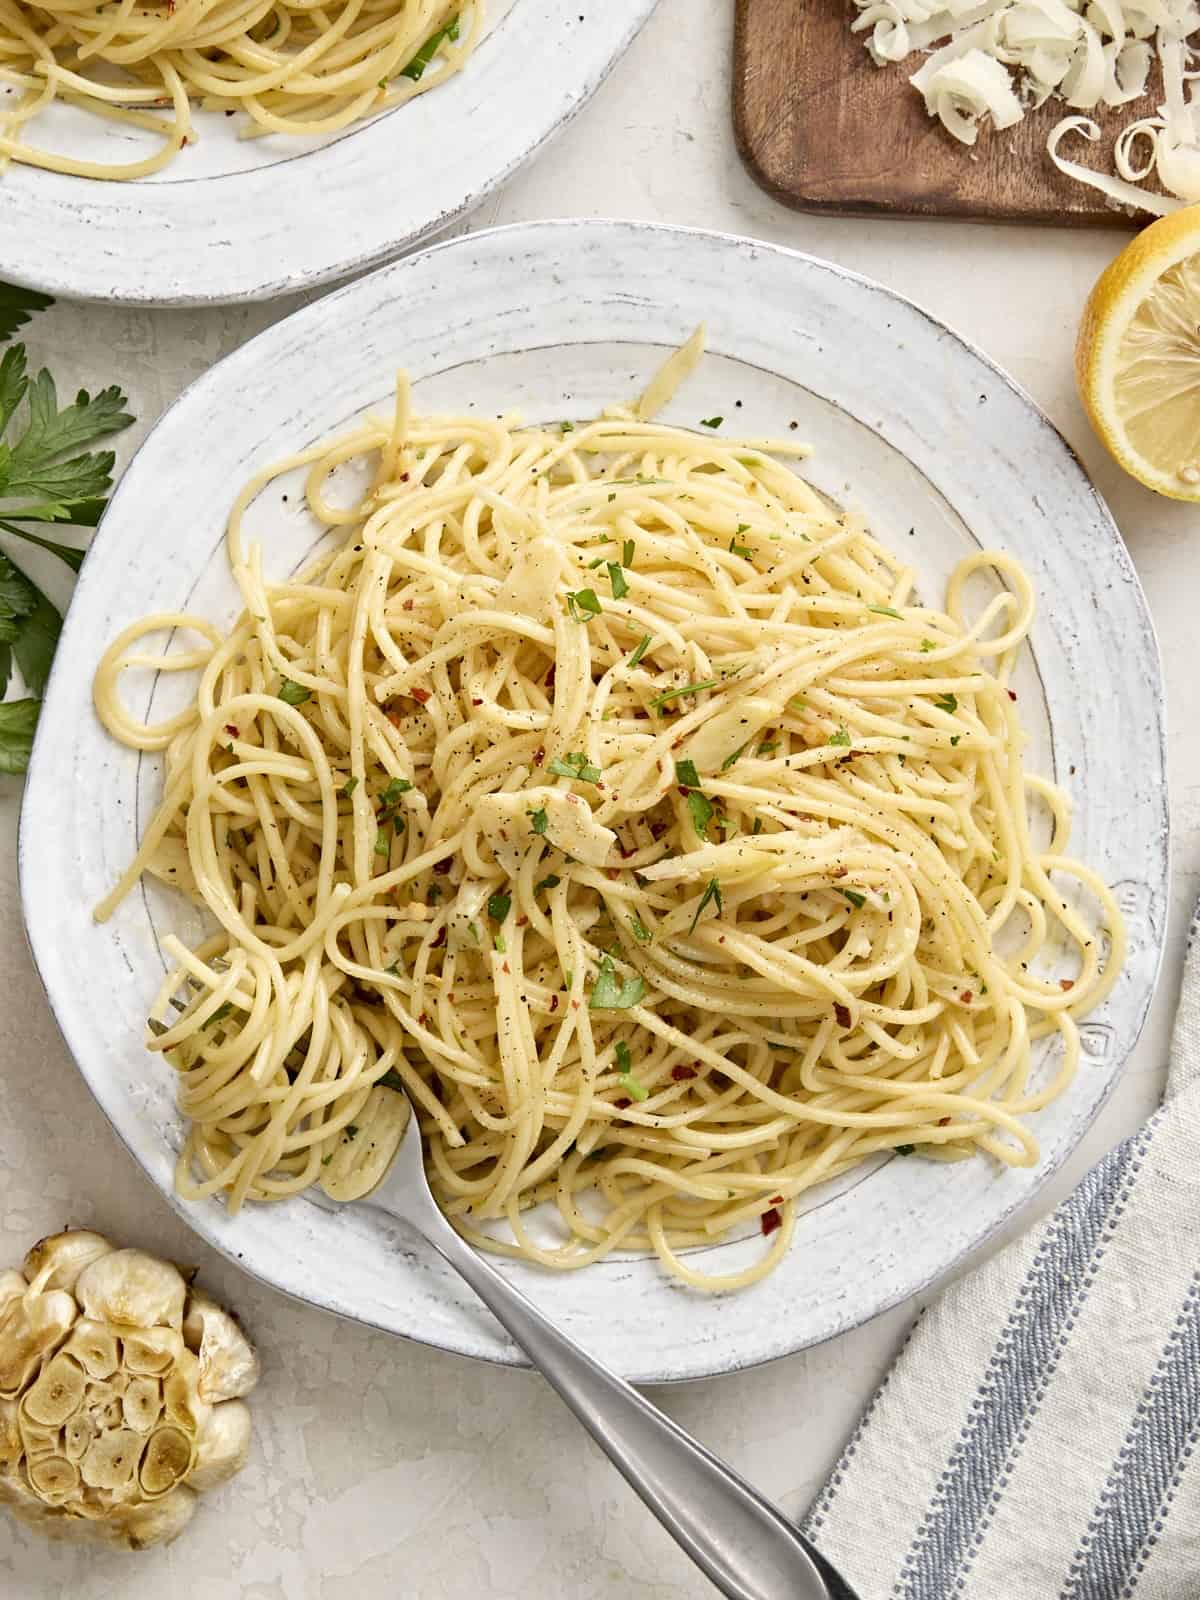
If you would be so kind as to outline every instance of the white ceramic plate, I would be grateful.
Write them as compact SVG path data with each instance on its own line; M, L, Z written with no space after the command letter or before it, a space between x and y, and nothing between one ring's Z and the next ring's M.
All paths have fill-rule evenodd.
M102 182L13 165L0 178L0 226L4 278L69 298L179 306L271 298L372 267L449 225L525 162L585 104L653 10L657 0L603 0L579 6L560 0L487 0L487 33L461 73L405 106L322 139L238 138L243 118L197 111L197 139L163 172L139 182ZM64 105L52 107L30 127L31 141L73 155L119 163L139 158L157 146L150 136Z
M852 1327L929 1284L1000 1225L1070 1151L1103 1101L1140 1031L1159 963L1166 909L1167 849L1163 708L1157 649L1138 583L1113 523L1059 434L1006 377L944 327L889 291L817 260L736 238L629 223L542 223L469 236L404 260L299 312L219 364L166 413L124 476L82 571L51 681L22 811L21 872L27 927L51 1002L81 1071L125 1142L164 1194L206 1239L269 1284L351 1318L463 1353L511 1363L516 1353L455 1277L409 1238L362 1211L325 1209L307 1200L249 1208L231 1220L219 1202L183 1207L172 1196L172 1162L180 1137L170 1070L141 1047L146 1008L163 970L156 935L186 918L180 903L160 893L135 892L105 928L89 912L127 861L159 791L158 761L115 747L96 723L89 698L95 661L120 627L151 609L197 610L225 623L238 609L223 550L223 521L233 493L258 466L341 428L367 407L386 407L397 365L407 365L425 406L496 413L518 404L530 419L582 417L638 390L666 352L705 318L711 353L668 410L683 425L718 412L754 435L798 428L817 447L809 476L836 499L859 504L883 539L912 553L931 597L954 562L978 543L1009 547L1029 568L1042 601L1031 654L1016 681L1037 767L1066 780L1076 799L1075 851L1118 885L1132 936L1128 962L1109 1002L1084 1028L1085 1056L1075 1084L1035 1121L1044 1156L1036 1171L891 1159L816 1199L783 1266L763 1284L711 1299L677 1287L649 1260L619 1257L571 1275L507 1266L526 1291L576 1337L626 1375L657 1381L713 1374L773 1358ZM285 484L262 494L251 513L275 573L294 569L311 545L315 531ZM705 1252L714 1270L725 1271L763 1248L754 1236ZM163 713L168 682L146 679L129 702Z

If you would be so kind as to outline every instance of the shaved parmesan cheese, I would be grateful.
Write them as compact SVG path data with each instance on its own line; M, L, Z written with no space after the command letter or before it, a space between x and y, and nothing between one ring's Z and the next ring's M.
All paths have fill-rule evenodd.
M946 63L929 78L925 94L926 107L955 138L968 145L975 144L979 120L987 115L997 129L1009 127L1020 121L1024 114L1011 85L1008 73L1000 61L979 49L971 49L957 59Z

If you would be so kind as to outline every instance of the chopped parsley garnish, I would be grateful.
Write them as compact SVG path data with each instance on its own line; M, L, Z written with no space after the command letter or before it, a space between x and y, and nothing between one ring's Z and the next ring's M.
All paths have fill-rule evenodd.
M456 41L459 36L457 15L446 26L432 34L421 46L413 57L400 71L401 75L415 82L419 81L438 50L446 40Z
M546 809L537 809L527 813L533 833L540 835L546 835L548 820Z
M651 634L646 634L641 639L633 652L628 659L627 664L631 668L637 665L642 659L651 641Z
M562 879L557 875L551 874L538 882L534 887L534 893L537 894L544 890L552 889L558 886Z
M839 888L838 891L841 894L854 906L860 908L866 903L866 896L859 892L851 889Z
M681 761L677 760L674 765L677 785L691 789L698 789L702 786L694 763L690 758Z
M895 1147L896 1154L902 1156L909 1156L914 1154L916 1149L915 1145L909 1144L902 1144Z
M851 743L851 738L847 730L841 728L827 739L827 745L838 747L850 747Z
M702 792L690 789L686 797L693 825L697 833L702 839L706 837L708 826L712 819L715 809L711 801Z
M503 936L498 933L494 936L493 942L495 950L499 953L503 954L507 953L507 947Z
M358 785L359 781L358 777L351 775L339 791L340 796L344 798L350 798L353 794Z
M374 854L378 856L385 857L389 855L390 851L390 841L386 829L381 828L377 833L374 849Z
M580 623L586 623L591 616L600 615L602 610L601 604L594 591L590 587L581 590L568 593L567 598L569 613L573 620Z
M653 937L636 913L629 916L630 926L636 940L643 943L651 942Z
M623 542L621 562L623 566L629 568L633 566L635 557L635 541L632 539L627 539Z
M413 785L409 780L399 777L391 779L383 791L380 797L381 802L384 807L394 807L402 794L411 791Z
M602 958L596 982L589 1000L589 1009L628 1009L639 1004L645 995L645 981L639 976L622 980L616 972L611 955L605 954Z
M406 1092L403 1080L394 1068L390 1068L380 1079L376 1080L376 1085L402 1092Z
M723 423L725 417L718 415L705 419L701 419L701 426L714 430L719 428Z
M594 784L600 782L602 775L601 769L589 762L585 753L571 753L560 760L556 759L548 764L547 771L552 774Z
M950 738L950 743L952 747L957 747L960 741L961 735L952 735Z
M744 743L730 755L723 762L720 770L723 772L729 770L736 762L747 747Z
M718 880L714 876L708 883L698 904L689 929L689 934L694 932L702 913L710 903L715 903L718 915L723 912L723 904Z
M936 647L935 642L923 637L920 646L921 653L927 653L933 651Z
M695 693L712 689L720 686L719 678L690 683L667 691L651 700L650 705L652 709L659 709L664 705L679 698Z
M736 543L735 538L731 538L728 548L730 552L740 557L750 559L753 555L753 551L750 547Z
M624 598L628 592L628 584L622 566L615 562L607 562L606 566L610 581L613 598L618 599Z
M501 893L490 896L487 903L487 909L489 917L498 923L502 923L508 915L511 907L511 896Z
M287 678L283 678L277 696L287 704L296 707L311 698L311 690Z
M569 421L564 421L560 423L560 430L563 434L575 431L575 425Z
M894 618L898 620L903 620L900 613L891 607L874 605L869 605L867 609L871 612Z
M345 1132L347 1139L352 1140L356 1137L359 1131L358 1125L351 1123L346 1125Z
M952 692L936 697L933 703L938 708L952 714L957 711L958 702L956 697Z
M622 1073L618 1080L621 1086L632 1100L640 1102L649 1099L649 1091L632 1073Z

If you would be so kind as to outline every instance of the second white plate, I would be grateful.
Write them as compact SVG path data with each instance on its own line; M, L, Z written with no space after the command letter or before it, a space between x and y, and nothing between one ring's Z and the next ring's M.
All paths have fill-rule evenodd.
M406 105L322 139L239 138L243 118L197 111L195 143L152 179L133 182L96 181L13 164L0 176L0 227L4 278L67 298L178 306L273 298L372 267L449 225L524 163L585 104L653 10L657 0L611 0L578 8L558 0L488 0L486 33L462 72ZM139 159L155 146L150 137L66 105L55 105L29 127L29 139L82 158L117 163Z
M505 1270L570 1333L619 1371L647 1382L704 1376L771 1359L851 1327L930 1284L997 1228L1070 1152L1110 1089L1138 1035L1154 985L1166 919L1167 851L1163 709L1157 649L1138 583L1113 523L1061 437L1010 380L953 334L897 295L817 260L745 240L634 223L546 223L469 236L404 260L301 311L222 362L168 411L125 474L87 560L64 630L26 791L21 834L22 891L30 939L55 1012L87 1082L133 1154L185 1219L216 1247L280 1290L359 1321L469 1355L512 1363L516 1353L459 1281L411 1239L365 1213L300 1202L251 1207L231 1219L219 1202L183 1206L172 1193L172 1166L181 1135L170 1070L141 1045L147 1006L163 971L157 936L185 918L180 902L143 889L101 928L90 911L125 866L160 788L158 763L112 744L91 712L91 678L102 649L125 624L151 610L194 610L224 624L240 609L224 562L223 525L233 494L260 466L342 428L365 409L386 408L398 365L413 374L417 405L436 410L523 411L528 419L579 418L638 391L669 349L707 320L710 354L667 411L683 426L719 412L726 434L800 432L817 449L805 475L840 502L859 505L882 540L909 553L931 600L958 559L981 544L1009 548L1030 571L1042 606L1017 682L1034 768L1060 778L1075 797L1074 851L1116 885L1130 930L1130 956L1110 1000L1084 1025L1084 1063L1069 1090L1034 1121L1043 1159L1032 1171L892 1158L815 1197L787 1259L769 1279L740 1294L706 1298L667 1281L654 1261L617 1257L572 1275L506 1263ZM316 534L287 485L272 485L250 511L273 573L293 570ZM763 1248L755 1236L706 1251L706 1266L723 1273ZM143 701L161 704L162 685L145 683Z

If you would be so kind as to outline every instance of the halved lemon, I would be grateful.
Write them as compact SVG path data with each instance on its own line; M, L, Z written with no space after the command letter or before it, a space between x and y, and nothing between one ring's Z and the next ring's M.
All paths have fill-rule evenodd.
M1100 440L1123 468L1151 489L1175 499L1200 502L1200 206L1191 206L1156 221L1137 236L1104 271L1088 298L1076 345L1076 374L1081 398Z

